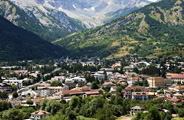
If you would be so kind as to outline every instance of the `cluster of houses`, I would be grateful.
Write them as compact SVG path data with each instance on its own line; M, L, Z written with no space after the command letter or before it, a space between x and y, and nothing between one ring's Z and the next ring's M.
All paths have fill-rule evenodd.
M140 75L134 72L133 71L136 66L139 70L140 69L150 66L150 63L145 61L137 62L137 59L132 58L128 60L134 62L123 68L125 72L122 74L116 71L121 70L121 65L119 61L114 64L109 68L102 68L98 71L94 72L87 71L92 75L98 80L100 81L104 80L104 82L99 89L91 89L91 83L87 82L86 78L84 78L84 75L73 75L71 72L66 75L53 76L50 80L38 82L29 86L24 86L24 82L30 81L32 84L32 79L26 78L19 80L15 77L9 78L3 78L2 77L3 81L0 85L0 92L5 91L11 94L12 92L12 84L16 85L19 92L20 99L8 100L14 105L18 105L27 106L26 102L28 99L32 99L35 105L39 104L43 99L59 100L70 100L72 96L80 96L83 98L88 97L92 97L101 96L105 92L103 88L108 88L111 90L108 92L114 95L116 94L117 85L127 86L121 92L122 96L126 99L133 99L141 101L145 101L145 100L162 98L166 100L169 100L175 103L183 101L184 93L184 85L179 85L184 83L184 73L176 74L171 73L167 73L166 78L160 77L153 77L146 75ZM68 58L63 61L64 62L71 66L79 62L82 66L86 66L106 65L105 61L94 61L93 59L83 62L79 60L77 61ZM28 72L28 70L13 70L11 74L31 76L36 78L40 73L40 71ZM38 120L44 117L47 117L50 113L43 111L37 111L32 113L30 119L34 120ZM136 107L131 108L130 114L134 115L136 111L142 111L146 112L143 107L138 106L134 106ZM62 86L51 86L52 81L60 81L62 84ZM143 82L147 80L148 86L144 86L134 85L138 82ZM11 67L3 67L2 70L9 70L7 69L17 68L17 66L13 66ZM54 65L57 68L53 71L61 70L56 66L60 63L57 60ZM163 93L160 93L158 89L156 92L153 88L160 89L158 88L163 88ZM35 68L39 67L43 67L42 65L32 66ZM184 63L180 63L181 65Z

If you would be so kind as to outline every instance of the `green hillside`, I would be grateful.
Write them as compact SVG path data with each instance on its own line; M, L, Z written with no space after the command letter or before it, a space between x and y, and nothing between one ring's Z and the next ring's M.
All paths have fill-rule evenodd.
M46 41L41 39L41 38L34 34L16 26L12 24L12 23L0 16L0 60L13 61L13 60L38 59L52 58L59 57L63 56L67 54L67 51Z
M159 2L151 4L133 12L116 20L101 27L77 33L55 41L53 43L74 51L75 51L75 55L88 55L92 56L113 57L119 57L124 56L128 54L133 54L137 53L139 56L146 57L144 56L150 57L154 57L162 55L177 55L183 53L184 35L184 0L163 0Z

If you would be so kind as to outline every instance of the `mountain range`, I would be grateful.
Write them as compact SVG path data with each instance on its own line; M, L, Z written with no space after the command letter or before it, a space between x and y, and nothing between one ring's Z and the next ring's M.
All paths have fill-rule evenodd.
M102 25L107 22L111 22L110 21L128 13L129 13L134 10L149 4L154 1L152 0L10 0L25 11L28 12L28 11L33 13L42 23L48 23L47 19L49 19L47 15L48 14L52 11L62 12L66 13L69 17L82 21L88 29L89 28L94 27ZM44 16L39 14L42 13L46 13L46 14L45 18L42 17ZM119 15L117 15L117 12L119 12Z
M184 35L184 0L162 0L162 1L148 5L129 14L102 26L98 27L97 28L75 33L68 36L64 38L58 39L52 43L56 44L76 52L72 55L85 55L107 57L111 58L116 57L121 57L130 54L137 54L143 57L147 56L148 57L157 57L165 55L177 55L183 53Z
M63 49L60 47L54 45L42 39L36 35L22 28L20 28L14 25L10 22L1 16L0 17L0 60L2 61L6 61L25 60L39 59L52 58L56 58L64 56L68 53L67 50Z

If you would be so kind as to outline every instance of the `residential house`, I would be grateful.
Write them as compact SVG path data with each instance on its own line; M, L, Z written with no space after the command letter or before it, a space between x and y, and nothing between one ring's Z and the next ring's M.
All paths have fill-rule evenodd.
M115 70L121 70L121 63L116 63L112 65L112 68Z
M20 89L23 87L23 80L17 80L17 78L9 78L5 80L4 79L3 83L9 83L12 84L10 85L15 84L19 90Z
M72 79L68 79L68 77L65 81L65 85L66 85L70 88L68 89L72 89L76 87L76 84L74 80Z
M128 85L133 85L134 83L140 81L138 82L142 82L144 80L142 78L138 77L131 77L127 79L127 80Z
M109 92L113 94L116 93L117 86L113 86L111 87Z
M132 99L143 101L150 99L151 99L154 94L151 92L132 92Z
M11 92L12 90L11 84L7 83L0 83L0 92Z
M39 93L41 97L44 97L51 96L55 93L61 92L62 91L69 90L69 87L65 85L64 87L59 86L61 87L50 87L52 86L46 87L40 87L36 88L38 89L38 95Z
M124 98L131 99L132 99L132 93L135 92L139 92L135 90L140 90L140 92L150 92L150 90L144 87L140 86L134 86L132 87L128 87L121 91Z
M114 83L110 82L106 82L102 84L102 87L111 87L115 85Z
M139 106L135 106L131 108L130 115L133 116L137 113L135 112L141 111L142 113L145 109L142 107Z
M171 80L177 83L178 82L182 84L184 83L184 74L176 74L171 76Z
M47 117L51 114L50 113L45 111L40 110L32 113L31 112L31 116L30 119L33 120L39 120L45 117Z

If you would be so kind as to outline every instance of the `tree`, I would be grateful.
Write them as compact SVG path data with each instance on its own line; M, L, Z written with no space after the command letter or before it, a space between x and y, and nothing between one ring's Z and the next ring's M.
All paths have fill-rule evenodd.
M14 108L11 109L4 112L3 111L2 118L2 119L7 120L23 120L24 118L24 112L21 111L21 110Z
M158 109L154 106L153 106L149 108L148 112L147 119L152 120L160 120L160 117Z
M32 105L33 105L33 101L30 99L29 98L26 102L27 104Z
M72 109L77 107L78 105L79 107L80 102L79 98L76 96L72 96L72 97L69 103L70 108L72 108Z
M8 92L1 92L0 90L0 99L7 99L8 97Z
M17 90L17 86L14 84L12 84L11 87L13 91L16 91Z
M62 81L53 81L51 84L51 86L63 86L61 82Z
M107 72L104 70L104 80L108 80Z
M18 96L18 95L17 91L14 91L13 94L13 98L17 98Z
M98 85L94 80L91 85L91 89L98 89L100 87Z
M179 117L184 117L184 108L180 108L182 109L179 109L178 113Z

